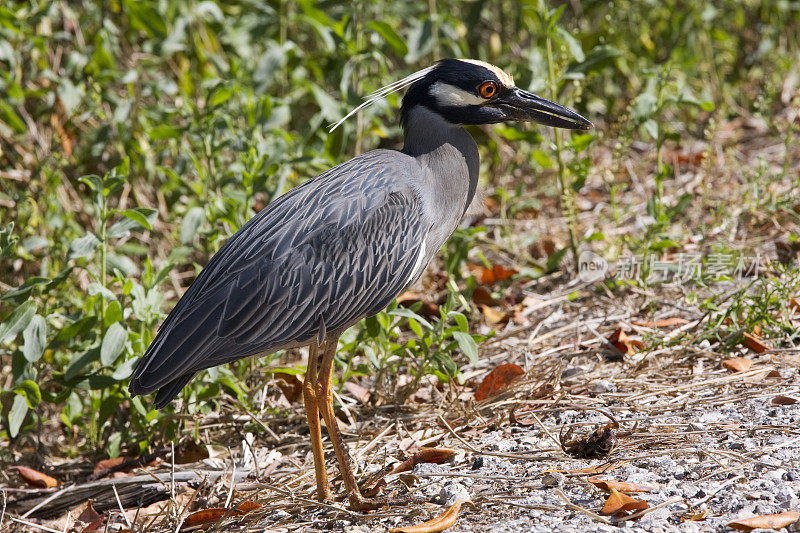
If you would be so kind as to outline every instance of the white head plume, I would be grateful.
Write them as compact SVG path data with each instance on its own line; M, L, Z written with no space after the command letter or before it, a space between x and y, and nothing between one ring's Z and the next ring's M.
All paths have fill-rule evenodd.
M351 111L341 119L330 127L329 133L334 131L338 127L345 121L359 111L373 104L377 101L412 84L426 75L436 66L430 66L409 75L404 78L379 89L368 96L365 101Z

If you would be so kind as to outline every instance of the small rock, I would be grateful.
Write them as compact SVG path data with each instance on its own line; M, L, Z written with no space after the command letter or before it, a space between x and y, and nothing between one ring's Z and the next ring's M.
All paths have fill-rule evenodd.
M467 500L471 499L471 495L463 484L456 482L451 482L442 487L439 493L438 502L445 506L449 507L459 500Z
M613 393L618 391L617 386L612 382L608 380L597 380L592 386L591 392L598 394L605 393Z
M564 474L557 472L553 472L547 474L543 476L541 482L546 487L560 487L564 486L566 478Z
M576 366L574 367L570 367L563 370L561 376L561 380L567 380L571 378L575 377L586 372L585 368L581 366Z

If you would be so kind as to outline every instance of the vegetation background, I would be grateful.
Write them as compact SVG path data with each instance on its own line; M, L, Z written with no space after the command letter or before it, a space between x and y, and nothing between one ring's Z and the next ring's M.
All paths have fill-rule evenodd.
M0 462L11 461L24 449L60 456L137 454L192 430L192 419L224 406L254 410L271 372L302 373L296 355L282 354L211 370L187 386L180 402L156 413L147 398L129 398L126 378L169 309L224 240L274 198L316 174L367 149L401 146L397 109L401 95L391 95L330 134L326 129L369 93L442 57L471 57L493 62L513 75L519 86L574 108L597 124L590 134L556 133L533 126L505 125L471 129L482 151L482 174L496 218L511 222L548 212L554 216L547 232L518 234L510 222L488 228L480 223L460 229L437 268L440 286L449 294L432 315L421 316L423 303L392 309L350 330L337 360L346 377L364 376L378 394L397 393L396 375L435 376L443 382L459 378L459 371L476 360L482 336L470 325L485 318L469 299L480 280L466 262L492 267L486 257L502 249L520 277L534 279L554 272L572 276L576 251L589 248L608 258L679 250L688 242L701 242L703 250L742 250L724 238L714 239L705 215L723 216L733 201L757 218L797 221L797 194L775 193L773 182L797 182L790 149L797 144L800 71L800 10L789 0L528 1L330 2L293 1L91 0L80 2L31 0L3 2L0 14ZM782 170L758 163L728 175L703 203L694 194L672 195L665 185L676 175L673 154L692 140L708 140L743 117L761 122L764 137L785 148ZM622 198L644 182L648 202L641 222L620 233L601 229L627 219L632 207ZM626 166L631 153L654 155L635 183ZM586 219L585 197L600 194L599 223ZM492 297L502 300L511 281L492 286ZM789 278L797 280L795 255L785 263ZM729 336L721 314L714 336ZM713 156L700 152L698 165L713 165ZM742 194L724 198L721 183ZM790 252L800 235L785 235ZM773 330L786 332L786 324L772 321Z

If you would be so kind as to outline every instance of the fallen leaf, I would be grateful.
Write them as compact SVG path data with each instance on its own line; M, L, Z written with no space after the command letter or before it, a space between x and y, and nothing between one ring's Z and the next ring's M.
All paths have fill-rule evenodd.
M457 450L446 448L440 448L422 447L412 455L394 467L390 474L395 474L412 470L417 464L428 463L440 464L452 458L457 452Z
M611 487L611 494L599 514L607 515L624 516L631 512L647 509L650 506L644 501L635 499L622 493Z
M769 348L757 334L750 334L745 332L743 335L743 343L746 347L759 354L769 350Z
M209 458L209 450L208 446L196 442L192 439L188 439L177 446L175 452L175 464L181 464L194 463Z
M115 458L105 459L98 462L94 467L93 474L97 474L119 465L126 461L128 458L121 456Z
M467 266L470 271L472 271L479 283L486 285L490 285L500 281L506 280L517 274L519 270L513 269L508 269L500 265L494 265L490 268L484 267L486 266L468 263Z
M756 516L735 521L728 524L728 526L741 531L750 531L756 529L781 529L793 524L800 519L800 512L790 511L776 514Z
M682 518L685 521L704 521L710 513L707 509L702 511L691 514L687 517Z
M606 492L611 492L612 488L623 493L628 493L651 492L657 490L657 487L642 484L614 481L616 480L602 480L594 477L590 477L586 480L596 487Z
M363 404L367 403L370 397L370 393L368 389L362 386L352 382L348 381L344 384L345 389L359 401Z
M475 401L482 401L500 390L507 387L524 374L524 370L518 365L511 363L506 363L498 366L489 373L482 381L475 394Z
M628 355L634 355L639 350L644 348L645 344L639 340L631 339L621 327L618 327L607 339L611 344L621 352Z
M780 395L776 395L778 396L773 397L770 403L774 406L779 406L794 405L800 401L798 398L790 396Z
M278 380L277 384L286 398L291 403L295 403L302 397L303 385L303 380L296 374L292 374L285 372L274 372L273 376Z
M417 312L417 314L426 318L435 317L440 317L439 306L435 303L430 301L418 293L411 291L407 291L396 298L397 304L408 309L419 302L423 303Z
M742 372L748 370L752 365L752 360L745 358L741 357L737 357L722 361L722 365L729 370L733 372Z
M13 466L9 468L17 471L21 478L30 486L40 488L52 488L57 486L58 484L57 480L47 475L25 466Z
M225 516L237 516L246 514L261 507L261 505L248 500L233 509L219 508L221 507L210 508L194 512L188 515L181 526L181 530L191 527L212 523L217 521Z
M797 299L799 298L792 298L790 301L790 309L795 312L800 311L800 300Z
M237 506L236 509L240 514L245 514L253 511L257 509L261 508L261 505L257 503L250 500L246 500Z
M508 322L510 318L508 314L483 304L480 305L480 306L483 313L486 318L488 323L493 325L496 324Z
M494 306L500 304L491 294L489 290L484 287L480 286L476 286L472 293L471 298L473 302L479 305L483 305Z
M778 370L772 369L766 376L766 378L773 378L782 379L782 376Z
M459 500L446 511L442 514L430 520L418 525L391 529L388 533L435 533L443 531L453 526L457 519L462 505L466 503L473 505L470 500Z
M637 321L633 322L633 326L634 325L642 327L654 328L669 327L688 324L689 321L681 318L675 317L665 319L653 321Z

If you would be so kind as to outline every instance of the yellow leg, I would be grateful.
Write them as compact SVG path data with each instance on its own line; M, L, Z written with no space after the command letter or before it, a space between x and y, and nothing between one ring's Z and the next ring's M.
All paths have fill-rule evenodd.
M364 498L360 491L352 469L348 448L344 444L333 409L333 396L331 392L332 369L339 338L341 332L329 332L321 362L317 385L319 406L334 449L339 467L349 499L351 507L357 510L368 510L373 509L381 503Z
M321 436L321 428L319 416L318 378L317 369L319 360L318 347L313 343L309 348L308 363L304 381L303 394L309 429L314 461L318 501L324 501L329 499L330 495Z

